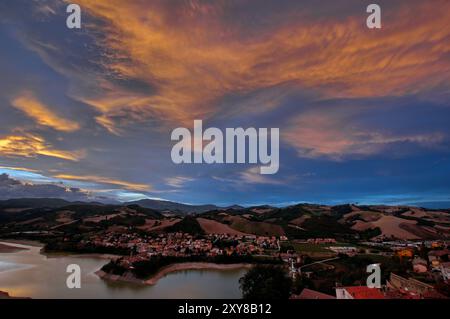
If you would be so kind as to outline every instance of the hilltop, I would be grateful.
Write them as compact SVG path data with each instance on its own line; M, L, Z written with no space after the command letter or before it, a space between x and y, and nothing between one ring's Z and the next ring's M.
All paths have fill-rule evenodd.
M372 239L377 238L400 239L441 239L450 237L450 209L438 210L404 206L360 205L351 204L334 206L307 204L299 204L281 208L267 206L259 206L246 208L238 206L223 208L212 205L193 206L171 202L148 200L118 205L109 205L97 203L74 203L53 199L24 199L18 200L0 201L0 235L43 233L53 236L63 233L101 233L107 231L123 232L131 229L150 234L179 231L194 234L216 234L274 236L284 236L294 239L329 237L347 239Z

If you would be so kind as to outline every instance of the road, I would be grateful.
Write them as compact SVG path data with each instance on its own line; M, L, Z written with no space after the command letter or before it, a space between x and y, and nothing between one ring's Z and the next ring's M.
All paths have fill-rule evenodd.
M323 263L330 261L339 259L341 257L333 257L335 258L331 258L323 260L318 261L305 265L302 266L298 268L298 270L300 273L302 268L316 264Z

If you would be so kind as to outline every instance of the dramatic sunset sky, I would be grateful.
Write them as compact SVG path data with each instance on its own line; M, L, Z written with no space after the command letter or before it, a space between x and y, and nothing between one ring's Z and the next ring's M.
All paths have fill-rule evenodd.
M66 2L59 0L0 0L0 199L19 197L59 197L71 200L125 201L146 198L159 198L188 203L243 204L286 204L303 201L330 204L349 202L394 204L450 202L450 0L363 1L359 0L75 0L82 8L82 29L73 31L66 27ZM194 119L203 119L205 127L280 127L280 171L275 175L260 175L256 164L174 165L171 160L171 131L180 125L192 129ZM369 30L366 26L366 6L374 1L382 7L382 30Z

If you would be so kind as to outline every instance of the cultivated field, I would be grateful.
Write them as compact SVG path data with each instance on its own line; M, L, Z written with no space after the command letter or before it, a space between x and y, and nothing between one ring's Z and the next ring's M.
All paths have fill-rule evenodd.
M234 229L227 225L213 220L202 218L197 218L197 220L202 228L205 232L207 234L226 234L234 236L235 235L247 235L247 234Z

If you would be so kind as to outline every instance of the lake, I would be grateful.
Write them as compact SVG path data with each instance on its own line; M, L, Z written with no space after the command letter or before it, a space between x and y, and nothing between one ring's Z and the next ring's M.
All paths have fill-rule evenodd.
M7 291L11 296L51 299L56 298L68 299L73 298L93 298L110 299L115 298L154 299L158 298L167 299L172 298L176 299L215 298L241 298L238 281L245 273L246 269L222 270L190 270L171 273L161 279L153 286L136 285L128 283L109 282L101 279L94 273L109 261L97 256L62 255L48 256L40 254L41 245L2 243L12 246L22 247L28 249L10 253L0 253L0 291ZM81 289L68 289L66 285L67 274L66 267L70 264L78 264L82 269Z

